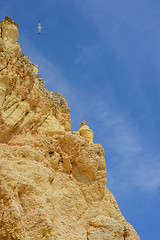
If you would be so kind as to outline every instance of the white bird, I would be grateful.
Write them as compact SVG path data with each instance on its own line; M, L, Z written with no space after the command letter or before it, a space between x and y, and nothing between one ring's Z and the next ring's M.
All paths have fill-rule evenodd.
M39 34L41 34L41 30L42 28L39 20L38 25L38 30Z

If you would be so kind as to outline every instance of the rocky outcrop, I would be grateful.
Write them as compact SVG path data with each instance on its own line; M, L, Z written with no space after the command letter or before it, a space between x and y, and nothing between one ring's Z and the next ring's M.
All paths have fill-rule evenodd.
M21 53L20 45L17 43L18 37L18 25L10 17L6 17L0 25L0 239L5 240L11 239L14 240L75 240L105 240L113 239L138 240L139 237L134 229L123 217L113 196L106 187L106 171L105 166L104 151L101 145L93 143L93 131L83 122L80 129L76 132L71 132L70 123L70 111L64 97L58 93L53 93L45 89L44 82L38 75L38 70L36 65L32 64L28 57Z

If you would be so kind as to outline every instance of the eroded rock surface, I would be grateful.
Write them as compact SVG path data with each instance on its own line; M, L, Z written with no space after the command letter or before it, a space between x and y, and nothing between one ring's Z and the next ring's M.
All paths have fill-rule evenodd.
M18 37L18 25L7 16L0 25L0 239L5 240L76 240L107 240L111 239L124 240L138 240L139 237L134 229L123 217L113 196L106 187L106 171L105 166L104 151L101 145L93 143L93 131L89 129L85 122L81 126L77 132L71 132L70 123L70 111L64 97L58 93L53 93L45 89L43 80L38 77L38 70L36 65L32 64L28 57L21 53L20 45L17 43Z

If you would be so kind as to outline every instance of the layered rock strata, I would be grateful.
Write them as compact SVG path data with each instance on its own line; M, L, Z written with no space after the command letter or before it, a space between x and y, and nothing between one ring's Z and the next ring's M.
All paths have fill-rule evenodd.
M77 132L71 132L70 119L70 111L64 97L58 93L53 93L45 89L43 80L38 77L38 70L36 65L32 64L28 57L21 53L20 45L17 43L18 37L18 24L12 21L11 17L6 17L0 25L0 239L5 240L75 240L108 240L112 239L123 240L138 240L139 237L134 229L123 217L113 196L106 187L106 171L105 166L104 151L101 145L93 143L93 133L86 124L84 121Z

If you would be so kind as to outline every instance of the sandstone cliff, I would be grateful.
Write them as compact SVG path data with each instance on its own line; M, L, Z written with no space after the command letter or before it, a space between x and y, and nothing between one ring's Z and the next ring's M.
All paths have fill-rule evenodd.
M0 240L41 240L107 240L111 239L124 240L138 240L139 237L134 229L123 217L113 196L106 187L106 173L103 146L93 143L93 133L84 121L81 125L81 128L76 132L71 132L70 123L70 111L64 97L58 93L53 93L45 89L43 80L38 77L38 73L37 66L31 63L28 57L21 53L20 45L17 43L18 37L18 24L12 21L11 17L6 17L0 25Z

